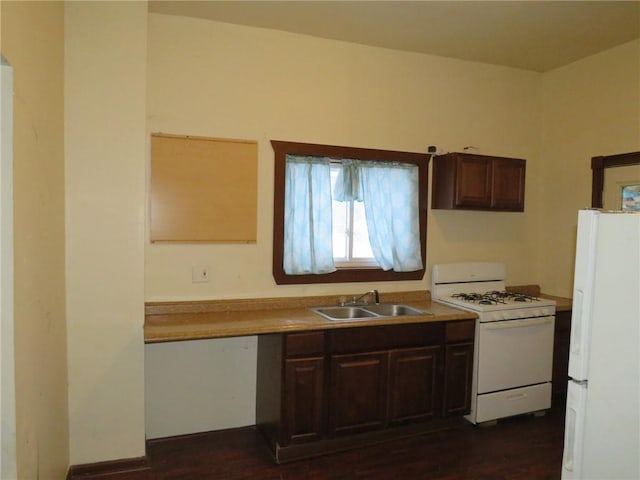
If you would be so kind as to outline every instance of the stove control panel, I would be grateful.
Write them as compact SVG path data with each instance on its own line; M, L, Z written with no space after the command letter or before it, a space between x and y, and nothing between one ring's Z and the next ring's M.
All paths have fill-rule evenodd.
M551 316L555 316L555 307L551 306L543 307L526 308L522 309L514 309L490 311L479 313L480 322L491 322L512 320Z

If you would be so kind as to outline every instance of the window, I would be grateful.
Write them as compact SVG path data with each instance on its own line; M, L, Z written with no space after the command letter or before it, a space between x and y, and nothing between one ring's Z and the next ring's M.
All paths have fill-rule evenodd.
M423 154L276 141L272 141L275 154L273 259L273 274L277 284L290 284L405 280L418 280L424 276L426 256L426 219L428 154ZM412 222L401 220L400 225L411 225L413 245L402 246L394 251L393 258L380 254L380 240L377 234L372 237L373 249L360 239L359 234L363 229L352 227L364 223L363 209L376 204L372 201L366 202L353 201L349 198L333 201L329 187L327 197L314 198L320 188L311 188L316 184L308 184L309 190L314 192L313 222L335 212L334 237L325 228L319 233L317 243L330 242L329 251L333 248L335 260L325 256L327 249L317 247L314 235L312 257L322 265L319 269L307 270L306 264L300 269L285 268L284 264L291 261L297 262L301 257L296 253L290 254L298 245L289 244L286 249L289 253L285 259L285 238L288 242L301 237L285 232L285 217L300 213L290 211L286 206L296 202L285 202L285 179L289 175L301 173L310 182L333 183L334 187L341 171L348 162L352 162L368 176L364 183L372 184L372 179L382 170L381 178L387 180L398 171L399 179L409 174L401 172L403 164L412 177L417 199L418 213ZM385 207L404 196L395 194L385 196ZM372 250L376 252L376 258L381 258L384 269L370 261ZM343 235L335 233L340 222L343 226ZM301 211L307 215L310 207L305 204ZM410 253L417 251L418 264ZM375 217L383 217L377 211L385 208L376 208ZM395 177L391 183L396 186ZM401 206L397 211L405 211ZM304 273L311 270L317 273ZM297 274L286 274L293 271Z
M354 200L339 201L333 197L332 202L332 220L333 230L332 237L334 265L338 268L375 268L379 266L374 256L369 239L364 206L363 202ZM331 191L334 192L342 167L342 161L333 161L330 165Z

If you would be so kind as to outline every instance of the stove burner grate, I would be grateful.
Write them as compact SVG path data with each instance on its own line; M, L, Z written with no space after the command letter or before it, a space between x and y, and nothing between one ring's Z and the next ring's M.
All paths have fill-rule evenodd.
M490 291L483 293L477 293L473 292L469 293L457 293L452 295L452 297L463 301L485 305L490 305L505 304L508 302L530 302L539 301L538 297L517 292L501 291Z

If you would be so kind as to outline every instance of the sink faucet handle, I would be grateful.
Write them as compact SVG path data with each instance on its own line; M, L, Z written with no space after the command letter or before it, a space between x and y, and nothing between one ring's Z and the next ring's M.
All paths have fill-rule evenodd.
M379 297L379 293L377 289L375 289L371 291L374 295L376 305L380 303Z

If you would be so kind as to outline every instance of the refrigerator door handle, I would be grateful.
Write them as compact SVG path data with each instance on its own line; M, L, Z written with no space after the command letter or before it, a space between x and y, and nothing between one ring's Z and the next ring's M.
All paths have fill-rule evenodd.
M573 305L571 337L570 341L572 354L576 355L580 355L582 339L582 315L584 298L584 294L582 290L575 290L574 295L574 300Z
M577 413L575 409L567 405L566 418L566 428L565 449L563 463L564 469L572 473L574 469L574 461L576 454L576 423Z
M564 448L562 464L562 480L576 480L582 478L583 460L583 439L585 424L585 417L587 390L588 386L587 382L577 383L569 380L567 392L566 415L564 442Z

